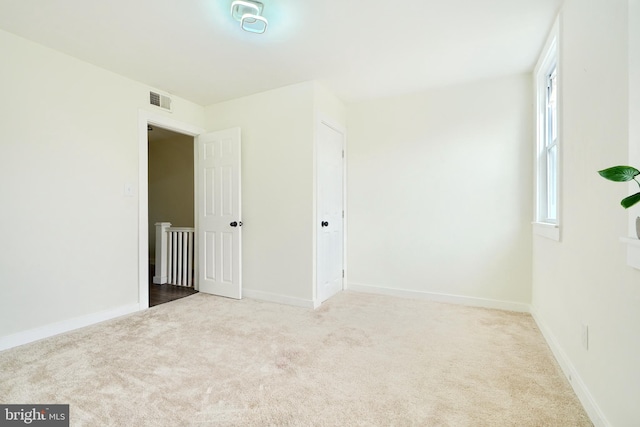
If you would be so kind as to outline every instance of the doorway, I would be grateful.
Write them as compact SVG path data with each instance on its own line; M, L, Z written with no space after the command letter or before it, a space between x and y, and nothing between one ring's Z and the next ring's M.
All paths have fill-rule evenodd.
M139 185L138 192L138 263L139 267L138 288L139 309L143 310L149 307L149 282L150 278L149 265L149 206L148 163L148 126L158 127L192 137L205 133L204 129L181 122L161 114L140 110L138 117L138 152L139 162L138 169L139 173L138 180Z
M196 250L194 286L198 291L238 299L242 297L241 264L241 232L242 222L240 204L241 199L240 188L240 128L230 129L207 133L203 129L175 120L163 115L140 110L138 118L139 152L138 239L138 275L139 309L143 310L149 307L149 237L148 126L155 126L195 138L194 142L195 208L198 213L194 217L197 246ZM216 216L220 220L213 220Z
M191 295L197 292L193 282L194 272L192 259L182 267L186 270L180 275L189 280L180 281L180 286L165 273L159 274L161 268L167 268L167 259L156 263L158 252L156 238L157 233L156 224L169 223L171 227L194 230L194 137L175 132L158 126L148 125L148 232L149 284L149 306L151 307ZM193 245L191 245L191 252L184 255L193 258ZM175 233L167 229L172 237Z

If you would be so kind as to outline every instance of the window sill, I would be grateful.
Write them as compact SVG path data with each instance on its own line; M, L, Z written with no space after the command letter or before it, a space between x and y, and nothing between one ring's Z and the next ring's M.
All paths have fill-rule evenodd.
M629 237L623 237L619 240L627 245L627 265L636 269L640 269L640 239Z
M560 228L557 224L537 222L533 222L533 234L550 239L556 241L560 241Z

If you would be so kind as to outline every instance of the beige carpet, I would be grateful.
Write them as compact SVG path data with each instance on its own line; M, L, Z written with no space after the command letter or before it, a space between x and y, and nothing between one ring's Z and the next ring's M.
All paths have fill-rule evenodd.
M71 426L497 426L588 426L592 425L561 372L530 315L413 300L343 292L315 311L251 300L236 301L199 294L118 319L0 353L0 403L70 403Z

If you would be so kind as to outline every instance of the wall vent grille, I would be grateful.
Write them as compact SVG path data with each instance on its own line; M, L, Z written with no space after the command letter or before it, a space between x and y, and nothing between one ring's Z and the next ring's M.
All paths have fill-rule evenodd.
M172 101L170 97L165 95L160 94L156 92L150 91L150 104L158 107L167 111L172 111Z

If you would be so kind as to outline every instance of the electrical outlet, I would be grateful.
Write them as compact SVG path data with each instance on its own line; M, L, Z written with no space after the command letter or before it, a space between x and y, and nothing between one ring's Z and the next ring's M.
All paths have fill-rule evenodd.
M589 350L589 329L588 325L582 323L581 328L581 339L582 345L585 350Z

